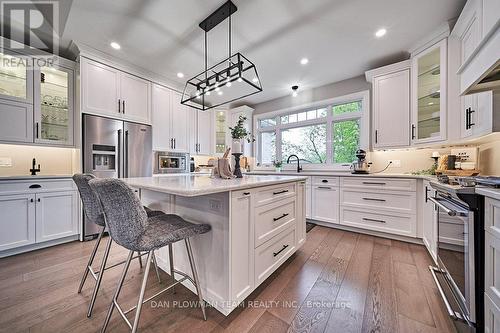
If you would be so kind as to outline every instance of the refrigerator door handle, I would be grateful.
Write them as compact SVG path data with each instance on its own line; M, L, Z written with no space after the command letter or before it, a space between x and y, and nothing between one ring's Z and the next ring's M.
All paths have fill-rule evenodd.
M121 147L121 138L122 130L118 130L117 132L118 136L117 153L118 156L117 163L118 178L121 178L121 166L120 168L122 156Z
M129 131L127 130L125 131L124 148L124 177L127 178L128 176L129 171L128 164L128 145Z

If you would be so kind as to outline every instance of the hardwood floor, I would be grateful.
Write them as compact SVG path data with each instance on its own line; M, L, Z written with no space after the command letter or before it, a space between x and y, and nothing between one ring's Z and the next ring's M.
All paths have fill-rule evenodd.
M226 318L211 307L207 312L208 320L204 322L199 308L186 306L198 299L184 286L177 288L176 294L167 292L143 307L140 323L141 332L389 332L454 332L453 325L448 317L428 269L431 259L422 246L317 226L309 233L306 244L245 300L245 306L237 309ZM0 260L0 332L96 332L100 330L121 271L122 266L106 271L92 317L88 320L86 313L94 281L89 278L81 294L76 293L83 269L93 246L93 242L74 242L50 248L6 258ZM136 260L131 266L120 297L124 308L135 305L141 284L142 270ZM127 332L127 327L115 310L108 332ZM114 243L109 260L111 264L126 258L126 251ZM151 269L146 296L162 288ZM168 282L169 276L162 271L162 279ZM102 252L96 257L99 263Z

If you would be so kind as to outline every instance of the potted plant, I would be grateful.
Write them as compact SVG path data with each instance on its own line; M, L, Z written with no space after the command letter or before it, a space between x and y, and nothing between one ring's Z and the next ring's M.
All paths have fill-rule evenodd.
M240 115L238 120L235 126L229 128L231 132L232 142L232 153L242 153L242 140L245 140L249 143L254 142L255 140L254 136L244 127L244 123L247 119L247 117Z
M273 165L274 165L276 173L277 172L281 172L281 170L283 162L282 161L278 161L276 160L274 162L273 160Z

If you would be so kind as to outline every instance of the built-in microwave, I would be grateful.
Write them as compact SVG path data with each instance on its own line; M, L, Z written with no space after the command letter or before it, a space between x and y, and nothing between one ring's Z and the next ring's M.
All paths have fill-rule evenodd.
M188 153L182 153L168 152L156 151L154 154L154 173L157 174L172 173L176 173L189 172L189 162L190 158Z

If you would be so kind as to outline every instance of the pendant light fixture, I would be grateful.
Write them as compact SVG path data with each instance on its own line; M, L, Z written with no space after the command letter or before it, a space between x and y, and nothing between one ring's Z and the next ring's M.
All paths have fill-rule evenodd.
M232 1L228 1L220 7L199 24L199 27L204 30L205 64L205 70L186 82L181 102L183 104L201 110L207 110L261 92L262 88L255 65L240 53L231 54L231 44L232 40L231 23L231 16L238 9ZM208 69L208 52L207 33L228 18L228 58L227 58Z

